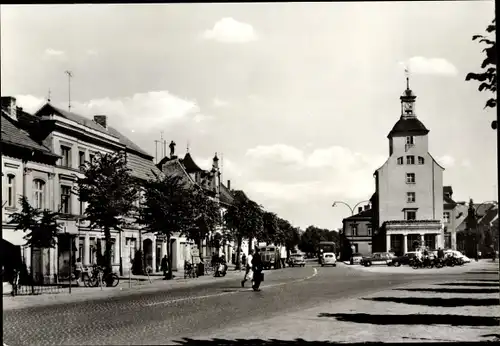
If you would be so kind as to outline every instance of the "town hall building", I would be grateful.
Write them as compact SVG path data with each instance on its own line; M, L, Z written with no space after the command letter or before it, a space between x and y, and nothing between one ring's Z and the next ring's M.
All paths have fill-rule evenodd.
M400 98L401 102L401 116L388 135L389 145L389 156L387 160L374 174L376 191L372 199L373 217L373 251L393 251L400 254L412 251L417 240L420 244L432 249L444 246L443 207L443 167L439 165L429 152L429 131L417 117L415 110L415 95L409 86L409 79L407 76L407 87Z

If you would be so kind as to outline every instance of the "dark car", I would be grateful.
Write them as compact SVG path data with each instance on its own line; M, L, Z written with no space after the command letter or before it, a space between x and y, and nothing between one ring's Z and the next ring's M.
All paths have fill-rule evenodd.
M395 257L392 260L392 264L397 267L401 265L409 265L410 260L416 256L416 252L408 252L401 256Z
M363 257L361 261L360 260L360 264L366 267L373 265L392 265L392 257L389 253L383 252L377 252L379 253L374 253L370 256Z

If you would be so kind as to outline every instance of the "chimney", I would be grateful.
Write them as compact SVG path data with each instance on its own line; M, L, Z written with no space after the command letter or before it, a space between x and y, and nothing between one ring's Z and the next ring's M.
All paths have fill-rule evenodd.
M94 122L100 125L106 129L107 129L107 116L105 115L95 115L94 118Z
M229 180L227 180L227 186L228 190L231 190L231 181Z
M17 112L16 99L13 97L1 97L1 107L8 113L9 117L16 121L17 121Z
M358 207L358 213L361 213L363 211L363 207Z

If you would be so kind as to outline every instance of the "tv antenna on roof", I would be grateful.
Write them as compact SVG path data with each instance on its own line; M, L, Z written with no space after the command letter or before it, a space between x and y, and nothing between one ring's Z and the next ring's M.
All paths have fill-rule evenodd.
M67 70L65 72L68 76L68 111L71 112L71 79L73 76L71 71Z

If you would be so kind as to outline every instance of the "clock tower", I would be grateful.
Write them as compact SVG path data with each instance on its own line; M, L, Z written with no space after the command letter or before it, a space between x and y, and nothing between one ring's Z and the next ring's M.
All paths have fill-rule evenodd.
M401 117L404 119L412 118L416 117L415 112L415 103L416 97L413 93L411 89L409 87L409 77L408 70L406 70L406 82L407 86L405 91L404 91L402 96L400 97L401 103Z

